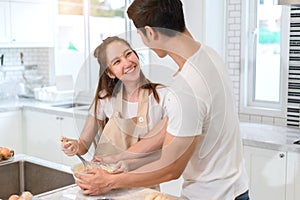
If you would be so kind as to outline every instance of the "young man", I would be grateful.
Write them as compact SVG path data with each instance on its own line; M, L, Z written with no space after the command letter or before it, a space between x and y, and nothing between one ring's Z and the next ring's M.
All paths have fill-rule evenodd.
M178 66L178 71L174 76L174 80L170 88L173 92L169 97L166 106L168 119L167 126L160 134L165 134L160 159L145 165L129 173L108 174L100 170L91 170L94 176L86 178L76 175L87 183L77 182L84 194L94 195L107 192L113 189L154 185L183 176L182 197L193 200L248 200L248 181L243 162L243 151L238 118L235 112L233 96L231 89L231 82L226 70L226 67L220 57L210 48L194 40L185 25L181 0L134 0L127 12L130 19L132 19L145 45L149 47L160 57L170 56ZM142 140L122 154L117 156L118 160L132 158L127 153L147 153L155 150L155 139L160 137L155 137Z

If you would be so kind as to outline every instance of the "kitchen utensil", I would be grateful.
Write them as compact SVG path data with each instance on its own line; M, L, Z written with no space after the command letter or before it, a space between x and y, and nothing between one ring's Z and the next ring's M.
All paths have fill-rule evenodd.
M4 60L4 54L2 54L0 58L1 62L1 66L3 66Z
M25 64L24 63L24 56L23 52L20 52L21 65Z
M300 140L296 140L298 141L294 141L293 144L297 144L300 145Z
M85 168L86 168L91 164L89 162L84 159L81 155L77 153L76 155L82 162Z

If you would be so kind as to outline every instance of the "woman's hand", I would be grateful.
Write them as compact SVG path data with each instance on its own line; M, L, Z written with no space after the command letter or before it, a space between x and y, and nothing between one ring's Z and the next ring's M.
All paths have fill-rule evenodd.
M92 161L95 162L101 162L107 164L115 164L115 165L114 169L112 173L116 173L127 172L129 171L128 162L129 161L124 160L120 160L118 159L118 155L111 155L107 156L99 157L94 157Z
M117 155L113 155L98 157L94 157L93 160L95 162L101 162L109 164L114 164L118 162L119 161L118 154Z
M68 138L64 137L62 137L61 140L62 143L61 144L62 151L67 155L69 156L73 156L78 153L79 148L79 144L78 140Z

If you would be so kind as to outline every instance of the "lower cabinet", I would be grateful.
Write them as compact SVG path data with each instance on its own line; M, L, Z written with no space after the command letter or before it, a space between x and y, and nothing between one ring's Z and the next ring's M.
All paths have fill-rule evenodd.
M269 199L276 200L300 200L300 154L293 152L279 151L248 146L244 146L244 154L247 172L250 179L249 186L250 184L250 199L261 200Z
M75 119L75 118L46 113L30 110L24 110L23 113L25 141L25 153L29 155L41 158L47 160L67 165L72 165L81 161L75 156L71 157L67 156L62 152L60 138L64 136L76 139L78 138L85 122L85 118L79 119Z
M23 147L22 126L22 112L21 110L18 110L14 111L0 112L0 147L7 147L12 149L17 153L23 153Z
M249 177L250 195L250 199L257 200L264 200L268 199L277 200L300 200L300 153L295 152L291 152L272 150L268 149L249 146L244 146L244 155L246 167L247 172ZM181 176L180 179L160 184L161 191L175 196L180 196L181 188L183 181Z
M300 198L300 153L290 152L288 152L288 156L287 160L288 162L287 167L288 165L287 176L287 196L286 200L299 200Z

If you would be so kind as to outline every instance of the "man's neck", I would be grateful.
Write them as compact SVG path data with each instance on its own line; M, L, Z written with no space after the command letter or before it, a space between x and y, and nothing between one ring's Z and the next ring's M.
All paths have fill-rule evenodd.
M184 34L180 34L170 39L168 45L170 50L168 51L168 55L172 58L177 65L178 65L179 69L178 71L181 71L187 59L188 59L196 53L199 49L201 45L200 43L194 40L192 36L189 32L188 30L187 30L182 33Z

